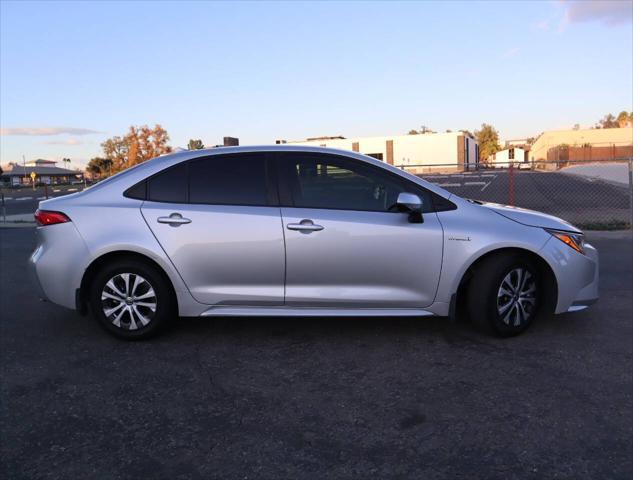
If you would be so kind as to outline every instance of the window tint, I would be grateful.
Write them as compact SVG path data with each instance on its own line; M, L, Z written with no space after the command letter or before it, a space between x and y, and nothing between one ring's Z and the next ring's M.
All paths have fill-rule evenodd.
M189 166L189 203L245 205L267 205L266 172L265 154L241 154L226 156L214 156L192 161Z
M149 200L158 202L179 203L187 203L187 164L181 163L162 172L152 177L148 181L148 196Z
M131 187L124 192L124 196L130 198L145 200L146 198L146 183L147 182L143 181Z
M428 197L420 187L415 191L405 187L405 183L397 177L363 164L332 155L319 155L291 154L289 158L282 158L282 167L286 172L293 201L295 207L373 211L383 212L392 211L399 193L407 191L421 195L427 211L432 208Z

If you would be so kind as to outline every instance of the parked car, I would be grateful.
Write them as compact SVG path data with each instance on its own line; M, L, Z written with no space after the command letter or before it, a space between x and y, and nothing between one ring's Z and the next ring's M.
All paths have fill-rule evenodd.
M525 330L538 316L582 310L598 298L598 253L584 241L582 232L563 220L537 212L467 200L383 162L352 152L310 147L272 146L268 147L236 147L182 152L153 159L102 181L81 192L40 202L36 215L38 242L29 262L44 297L57 304L91 314L111 333L127 339L148 337L177 316L454 316L461 305L477 327L501 336L515 335Z

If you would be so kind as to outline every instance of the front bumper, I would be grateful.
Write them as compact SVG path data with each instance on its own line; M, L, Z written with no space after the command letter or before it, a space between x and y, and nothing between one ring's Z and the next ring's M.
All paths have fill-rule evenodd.
M552 268L556 277L558 289L558 296L555 313L573 312L583 310L597 301L599 297L599 256L597 250L591 245L586 243L584 246L585 254L580 254L552 236L548 241L541 252Z

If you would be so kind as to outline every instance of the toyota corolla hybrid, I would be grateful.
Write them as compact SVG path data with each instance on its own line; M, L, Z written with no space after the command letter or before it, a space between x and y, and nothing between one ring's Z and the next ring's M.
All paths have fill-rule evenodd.
M90 313L110 332L122 338L144 338L157 332L165 323L179 316L454 316L461 305L475 326L497 335L508 336L522 332L540 315L581 310L598 298L598 254L577 228L558 218L536 212L463 199L417 177L375 159L351 152L309 147L271 146L223 148L182 152L157 158L122 172L82 192L41 202L36 214L38 242L29 262L42 296L59 305Z

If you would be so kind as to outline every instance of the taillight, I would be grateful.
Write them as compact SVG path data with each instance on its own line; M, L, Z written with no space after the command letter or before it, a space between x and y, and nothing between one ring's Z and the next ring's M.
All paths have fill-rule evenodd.
M62 223L70 222L70 220L64 213L53 211L43 211L38 209L34 215L36 221L39 226L44 226L57 224Z

